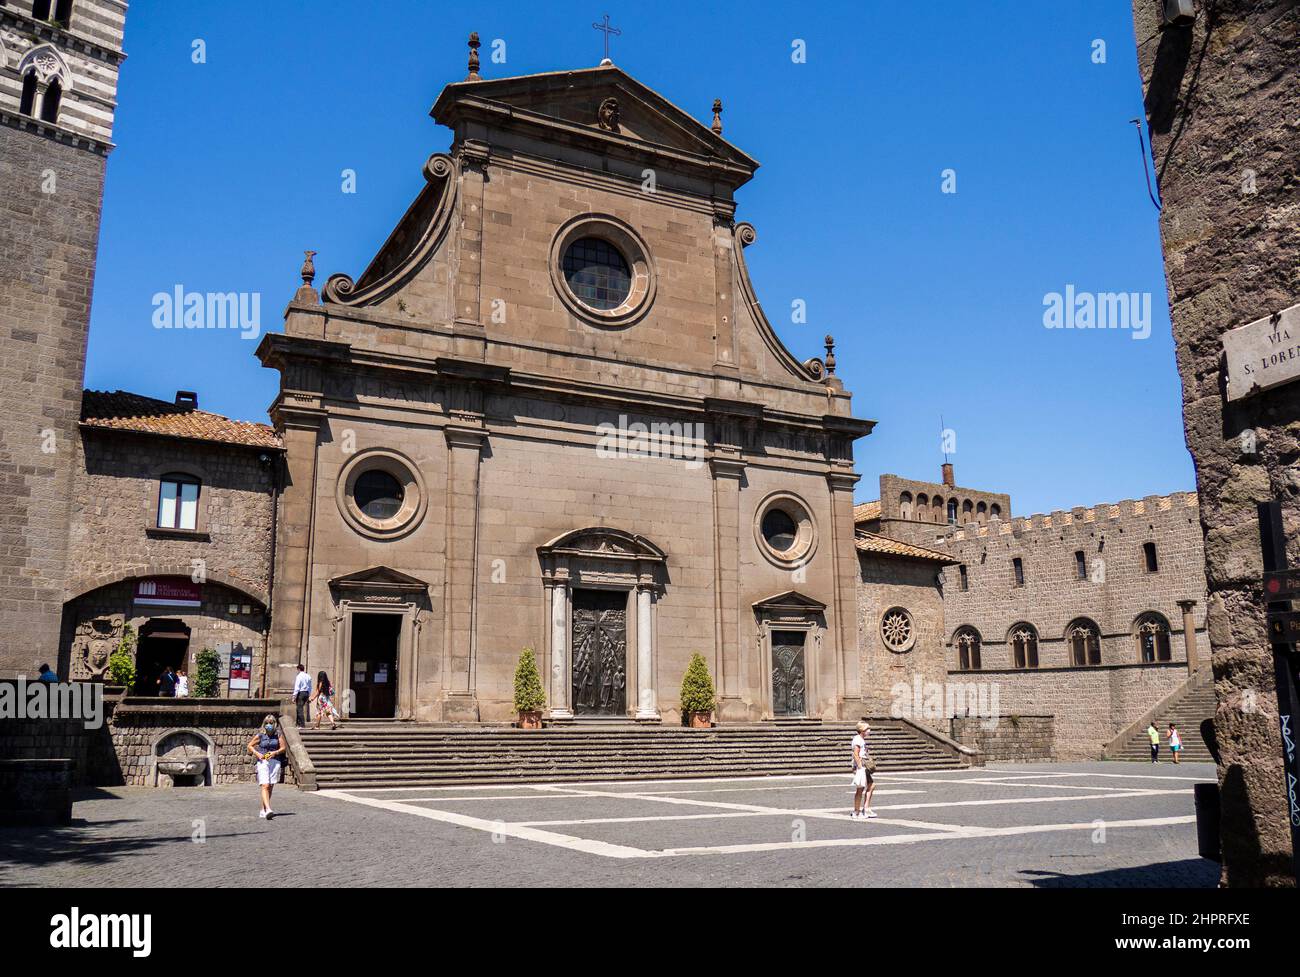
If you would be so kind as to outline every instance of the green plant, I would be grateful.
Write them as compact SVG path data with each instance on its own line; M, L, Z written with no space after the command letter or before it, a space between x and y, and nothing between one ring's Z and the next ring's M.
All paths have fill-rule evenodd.
M704 657L698 653L694 653L684 675L681 688L681 707L684 713L705 712L712 712L715 706L715 691Z
M533 648L524 648L515 671L514 690L514 707L519 712L540 712L545 705L545 696Z
M219 696L219 683L220 657L214 649L205 648L196 655L196 671L193 686L193 696L200 698L214 698Z
M107 665L107 674L111 684L125 686L129 688L134 684L136 677L136 670L134 658L136 640L134 628L126 623L117 648L110 656Z

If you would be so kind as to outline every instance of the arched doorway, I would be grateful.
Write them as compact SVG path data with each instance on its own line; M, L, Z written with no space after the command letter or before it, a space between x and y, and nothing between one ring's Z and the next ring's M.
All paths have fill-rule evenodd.
M151 618L140 627L136 657L137 672L134 691L136 695L159 696L159 679L165 668L169 666L174 670L185 665L188 654L191 630L183 621L173 618Z

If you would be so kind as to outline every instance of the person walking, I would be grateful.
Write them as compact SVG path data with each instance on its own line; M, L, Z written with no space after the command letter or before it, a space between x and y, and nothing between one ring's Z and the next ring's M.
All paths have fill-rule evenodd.
M1150 742L1151 758L1151 763L1157 764L1160 746L1160 734L1152 719L1147 729L1147 734Z
M258 817L268 819L275 817L271 806L271 797L274 784L279 782L282 764L280 759L286 752L286 746L283 735L279 730L276 715L267 714L258 733L253 736L248 745L248 751L257 758L256 769L258 783L260 787L262 807Z
M310 708L309 703L312 696L312 684L310 676L305 669L304 665L300 663L297 667L297 672L294 684L293 693L296 709L296 725L300 728L304 727L310 719Z
M1182 748L1181 737L1174 723L1170 723L1168 729L1167 737L1169 741L1170 751L1175 765L1180 764L1180 756Z
M313 729L319 729L322 716L328 715L331 729L338 729L337 714L332 704L334 692L326 672L322 670L318 674L316 687L310 701L315 702L315 719Z
M175 693L176 677L171 665L167 665L157 680L156 683L158 690L157 694L162 697L173 697Z
M189 696L189 688L187 670L183 664L176 670L175 681L175 695L177 698Z
M850 818L877 818L876 814L870 807L874 786L875 761L870 755L867 739L869 732L869 724L864 720L857 724L857 733L852 739L853 762L854 771L852 783L855 789L853 813Z

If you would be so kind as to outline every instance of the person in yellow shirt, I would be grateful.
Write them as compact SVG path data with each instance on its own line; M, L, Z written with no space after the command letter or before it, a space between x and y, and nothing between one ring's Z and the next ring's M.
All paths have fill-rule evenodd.
M1151 750L1151 763L1158 763L1158 758L1160 746L1160 733L1152 720L1147 729L1147 734L1149 738Z

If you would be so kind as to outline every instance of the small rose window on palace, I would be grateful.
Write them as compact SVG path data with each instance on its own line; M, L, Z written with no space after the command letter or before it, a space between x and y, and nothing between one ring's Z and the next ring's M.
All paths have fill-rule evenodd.
M357 508L370 518L377 520L387 520L393 518L401 510L405 494L402 484L389 472L379 469L371 469L358 476L354 486L354 498Z
M881 619L881 634L883 642L889 650L898 653L903 653L910 650L915 640L915 628L910 614L904 608L894 607L887 611Z
M563 272L570 289L579 300L592 308L604 311L618 308L628 299L632 289L632 275L627 261L617 248L601 238L583 237L570 244L563 255Z

